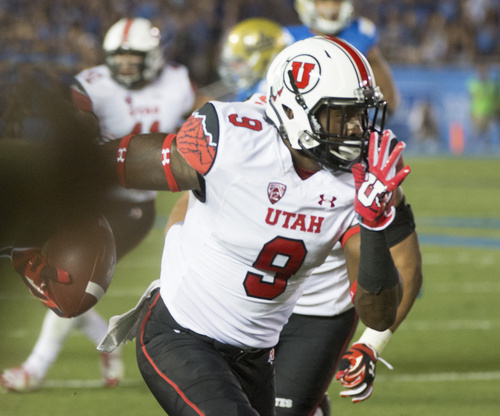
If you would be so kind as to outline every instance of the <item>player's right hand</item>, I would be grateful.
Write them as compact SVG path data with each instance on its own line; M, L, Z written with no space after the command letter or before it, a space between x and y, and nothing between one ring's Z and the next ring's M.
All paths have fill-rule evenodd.
M42 256L40 249L31 247L32 248L14 248L11 255L12 263L14 268L21 277L31 293L51 309L59 316L64 316L64 314L58 307L55 301L51 299L47 289L46 280L52 280L61 283L66 284L70 283L71 279L69 273L61 269L49 265L46 258Z
M360 163L355 164L352 168L356 189L355 210L360 219L360 224L366 228L378 231L386 228L393 221L395 214L395 209L393 205L393 192L403 181L410 171L410 166L403 167L398 163L405 146L403 142L398 142L392 150L390 144L396 138L391 130L386 130L381 139L379 148L379 135L375 131L371 134L369 143L368 170Z

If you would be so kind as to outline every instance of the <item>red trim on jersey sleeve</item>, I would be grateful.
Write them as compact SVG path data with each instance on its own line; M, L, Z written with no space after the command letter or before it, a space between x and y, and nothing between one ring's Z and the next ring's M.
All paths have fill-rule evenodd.
M130 140L133 135L131 134L122 138L119 145L117 153L117 169L118 179L121 186L127 188L126 184L125 173L125 164L128 147Z
M71 99L75 107L81 110L89 112L93 112L93 109L92 102L89 96L81 92L74 88L71 88Z
M215 158L217 147L213 140L212 134L207 131L205 122L206 116L202 114L194 113L185 122L177 134L177 148L192 168L202 175L206 174L212 166Z
M352 303L354 304L354 300L357 290L357 279L356 279L351 286L349 292L350 298Z
M172 172L171 167L171 157L170 159L171 151L171 147L172 141L176 138L176 134L170 134L165 137L162 148L162 164L170 191L173 192L179 192L180 190L179 186Z
M360 232L360 226L358 225L353 227L352 227L346 231L340 240L341 242L342 248L344 247L348 239L354 235Z

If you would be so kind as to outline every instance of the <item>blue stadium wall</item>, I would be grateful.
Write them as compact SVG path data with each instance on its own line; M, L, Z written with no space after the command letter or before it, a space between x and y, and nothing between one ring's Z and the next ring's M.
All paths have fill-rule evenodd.
M476 145L469 115L470 98L467 88L468 81L475 76L476 72L475 68L459 68L447 67L435 69L401 66L392 66L393 75L400 93L400 106L390 119L386 126L392 129L400 139L406 141L408 153L470 154L487 152L491 154L491 148L499 148L498 139L500 129L498 125L493 125L489 139L491 143L487 146ZM438 127L439 135L438 143L422 143L412 133L410 126L410 116L418 103L426 100L432 107Z

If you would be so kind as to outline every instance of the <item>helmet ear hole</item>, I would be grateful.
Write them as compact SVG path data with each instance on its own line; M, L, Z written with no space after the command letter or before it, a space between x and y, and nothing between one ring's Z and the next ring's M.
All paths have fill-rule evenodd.
M289 120L292 120L294 118L294 114L292 109L283 104L282 103L282 107L285 113Z

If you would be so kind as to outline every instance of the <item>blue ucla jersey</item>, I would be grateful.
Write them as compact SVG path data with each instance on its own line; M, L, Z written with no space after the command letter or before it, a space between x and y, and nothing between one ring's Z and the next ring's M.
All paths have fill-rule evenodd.
M345 28L334 35L348 42L357 48L362 54L366 56L371 48L378 44L378 33L375 24L367 18L361 17L355 19ZM294 25L285 27L293 39L294 42L308 38L317 35L310 30L310 28L304 25Z
M244 101L248 99L254 94L263 94L265 95L267 91L267 83L265 77L264 79L260 81L255 85L250 88L249 88L242 90L238 90L237 93L235 102L236 101Z
M340 32L335 35L355 46L366 57L370 49L378 44L378 33L375 24L367 18L359 17L352 21L350 25ZM310 28L304 25L296 25L294 26L287 26L283 29L287 32L290 44L300 40L306 39L317 35L312 32ZM267 85L266 80L264 79L251 88L236 91L235 101L243 101L247 99L252 95L256 93L266 94Z

